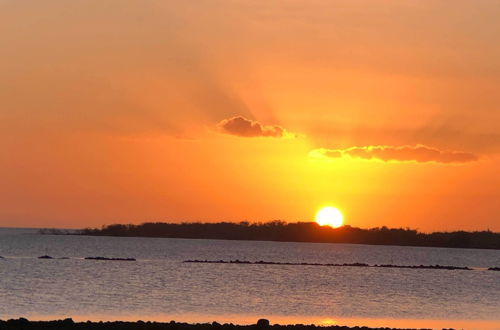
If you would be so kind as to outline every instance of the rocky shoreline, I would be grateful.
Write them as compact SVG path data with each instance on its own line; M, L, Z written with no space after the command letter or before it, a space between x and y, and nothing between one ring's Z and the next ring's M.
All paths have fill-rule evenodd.
M67 330L145 330L244 330L345 330L417 330L413 328L392 328L386 327L380 328L336 326L338 325L328 326L304 325L300 324L292 325L270 325L269 321L265 319L258 320L256 324L250 325L236 325L231 323L221 324L216 322L192 324L172 321L167 323L157 322L146 322L142 321L132 322L115 321L111 322L75 322L70 318L62 320L46 321L30 321L24 318L18 319L0 320L0 329L5 330L33 330L44 329Z
M394 268L417 269L430 269L453 270L473 270L472 268L466 267L457 266L435 265L404 265L382 264L374 264L372 265L364 263L345 263L341 264L327 263L311 263L303 262L299 263L287 262L258 261L254 262L249 261L233 260L226 261L222 260L185 260L184 263L201 263L224 264L265 265L311 266L340 267L358 267L381 268ZM488 270L498 270L495 268L488 268Z

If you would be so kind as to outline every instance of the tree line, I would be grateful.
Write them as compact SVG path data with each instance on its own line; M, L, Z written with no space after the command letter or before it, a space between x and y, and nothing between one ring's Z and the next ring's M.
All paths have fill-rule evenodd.
M205 239L244 240L305 242L366 244L381 245L418 246L462 248L500 249L500 234L488 230L471 232L462 231L423 233L414 229L378 227L369 229L362 229L346 225L339 228L333 228L326 226L321 226L313 222L305 222L287 223L283 221L270 221L272 222L256 223L243 222L237 223L228 222L208 223L175 223L149 222L137 225L131 224L115 224L104 226L100 228L88 228L76 231L76 234L85 235L108 236L150 237Z

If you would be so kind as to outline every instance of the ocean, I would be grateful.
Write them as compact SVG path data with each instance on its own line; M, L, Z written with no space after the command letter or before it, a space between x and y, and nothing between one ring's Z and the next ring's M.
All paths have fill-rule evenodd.
M500 267L500 250L491 250L311 243L119 237L102 237L67 235L39 235L37 229L0 228L0 300L0 319L24 317L41 320L70 317L76 320L152 320L162 321L253 323L264 316L273 323L333 325L348 325L488 329L500 329L500 271L488 271L487 267ZM474 270L458 270L280 265L197 263L183 263L191 259L206 260L234 260L303 263L353 263L411 265L441 265L469 267ZM116 258L136 258L137 261L85 260L97 256ZM38 259L43 255L50 255L55 259Z

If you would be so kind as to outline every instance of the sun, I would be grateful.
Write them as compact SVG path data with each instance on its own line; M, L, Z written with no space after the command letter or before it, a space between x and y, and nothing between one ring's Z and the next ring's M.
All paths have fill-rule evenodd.
M342 226L343 222L343 216L341 212L336 208L332 207L322 207L316 214L315 220L319 225L323 226L327 225L332 227L335 228Z

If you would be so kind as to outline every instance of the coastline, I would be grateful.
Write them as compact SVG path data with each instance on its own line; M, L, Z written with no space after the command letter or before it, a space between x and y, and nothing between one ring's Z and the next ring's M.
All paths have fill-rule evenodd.
M18 319L0 320L0 329L11 330L49 329L128 329L134 330L137 329L157 330L155 329L182 330L267 330L310 330L314 329L337 330L362 329L365 330L417 330L417 328L398 328L378 327L374 328L362 326L356 326L352 327L339 325L328 325L320 326L312 324L308 325L302 324L288 325L272 324L266 319L259 319L256 324L246 325L241 325L230 323L221 324L217 322L207 323L187 323L171 321L169 322L144 321L104 321L94 322L90 321L82 322L75 322L70 318L58 320L40 321L33 321L23 318ZM426 328L418 328L422 330Z
M342 318L334 318L303 316L274 316L261 319L254 315L215 316L201 315L154 316L122 315L114 317L99 316L95 315L66 317L61 315L45 316L37 316L33 315L28 318L18 317L0 319L0 329L13 330L22 329L26 330L35 329L92 329L96 330L103 329L145 329L152 330L157 329L180 330L312 330L316 329L327 330L345 330L358 329L369 330L450 329L498 330L499 320L488 320L402 319ZM184 321L176 321L172 319L180 319Z
M175 238L260 241L324 243L339 243L377 245L428 247L485 249L500 250L500 234L488 230L468 232L460 230L449 232L434 232L428 233L420 232L415 229L379 227L364 229L347 225L336 227L322 226L315 222L296 222L273 221L262 223L256 223L242 222L238 223L220 222L208 223L204 222L178 223L156 222L147 222L140 224L115 224L104 226L100 228L88 228L77 230L40 229L39 234L70 235L97 236Z

